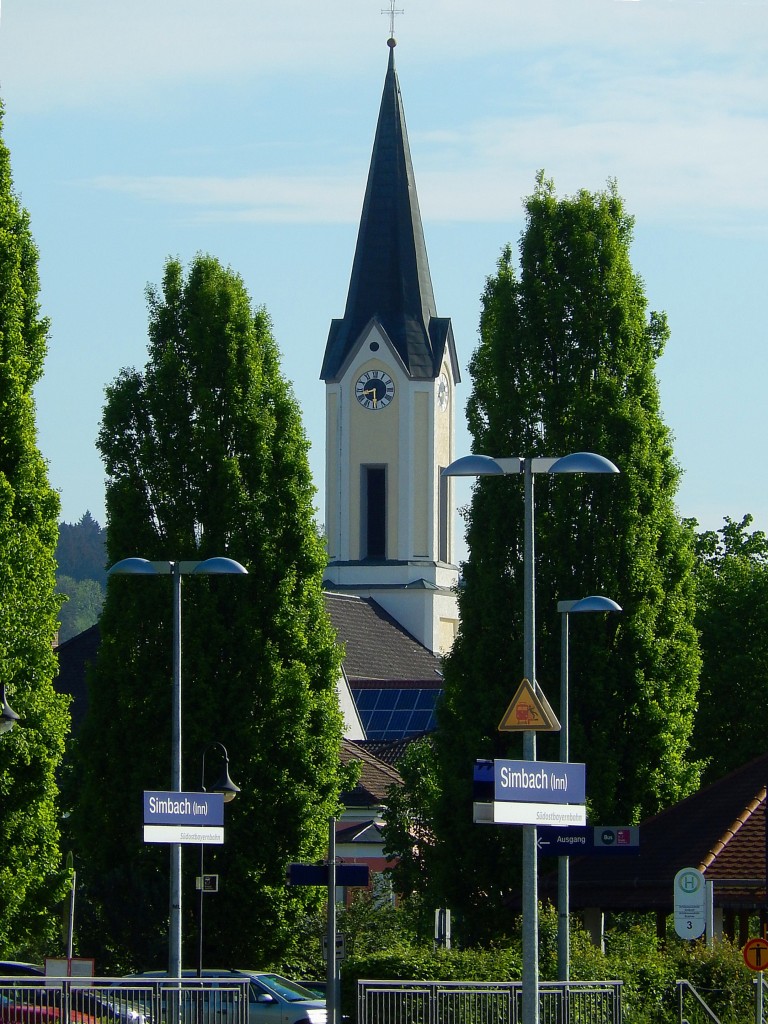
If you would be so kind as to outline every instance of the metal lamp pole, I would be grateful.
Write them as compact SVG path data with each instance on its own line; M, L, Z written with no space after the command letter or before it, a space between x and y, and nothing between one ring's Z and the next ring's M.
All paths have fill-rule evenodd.
M3 684L0 693L0 734L10 731L19 720L19 716L10 706L7 701L5 684Z
M524 474L524 543L523 547L524 589L523 629L524 635L524 675L536 690L535 656L534 503L534 473L619 473L618 468L606 458L596 454L580 452L557 458L521 457L497 458L481 455L469 455L454 461L442 472L443 476L470 476ZM535 825L523 825L522 883L522 1024L539 1024L537 851L537 834ZM523 741L523 755L526 760L536 760L536 738L533 730L525 730Z
M596 595L574 601L558 601L557 611L562 614L561 631L560 741L559 750L560 762L568 763L569 758L569 614L574 613L601 612L622 612L621 606L611 599ZM557 948L558 980L567 982L569 978L569 940L570 936L569 921L569 856L560 856L558 860L558 919Z
M181 584L183 575L247 574L247 570L238 561L225 557L214 557L201 561L152 561L137 557L129 557L118 562L107 571L107 575L129 574L146 575L171 575L173 580L173 670L171 782L173 792L182 792L181 736L182 732L181 651ZM181 884L182 844L171 844L170 857L169 957L168 977L179 978L182 973L182 947Z
M205 764L206 754L215 747L223 753L224 765L223 773L219 781L211 788L210 792L222 794L225 805L233 800L241 790L231 779L229 773L229 757L225 746L217 741L213 741L204 750L202 756L201 783L201 792L207 792L205 784ZM200 843L200 872L198 918L198 966L197 973L198 977L202 977L203 969L203 921L204 899L204 857L205 843Z

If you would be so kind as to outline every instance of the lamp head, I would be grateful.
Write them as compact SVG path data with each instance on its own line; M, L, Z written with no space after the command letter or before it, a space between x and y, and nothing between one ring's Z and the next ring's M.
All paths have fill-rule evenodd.
M10 731L19 720L19 715L11 708L6 699L5 685L3 684L1 693L0 714L0 734Z
M231 779L229 773L229 760L228 753L224 745L217 741L213 741L203 752L202 763L202 791L221 794L225 803L231 802L241 790ZM218 748L222 753L224 760L224 768L218 782L206 790L205 784L205 761L206 755L212 748Z
M207 559L201 562L192 570L194 574L248 574L248 570L240 563L233 559L222 556L216 556Z
M211 787L210 792L221 794L225 803L231 802L241 790L230 778L228 770L228 761L227 761L222 775L218 782Z
M550 473L600 473L619 474L619 470L613 462L603 456L589 452L577 452L562 457L556 460L549 470Z
M593 595L576 601L570 609L570 613L591 612L621 612L622 608L618 603L611 599L600 595Z
M121 560L116 563L107 570L107 575L128 574L157 575L157 570L150 560L138 557L130 557Z
M462 476L504 475L504 470L494 458L485 455L471 454L455 460L442 470L441 476Z

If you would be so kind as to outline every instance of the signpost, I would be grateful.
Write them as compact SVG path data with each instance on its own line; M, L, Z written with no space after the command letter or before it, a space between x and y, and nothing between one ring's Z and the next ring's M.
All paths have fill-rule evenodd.
M540 854L547 856L620 855L635 855L639 853L640 841L640 829L635 826L610 827L606 826L564 828L542 827L538 834L537 842Z
M328 866L324 864L316 865L312 864L292 863L289 867L287 882L291 885L303 885L328 886ZM369 865L349 864L335 864L335 886L362 887L367 887L369 883Z
M675 930L679 937L691 940L699 938L704 932L706 927L706 889L704 875L696 868L683 868L674 877L674 922Z
M560 731L560 724L540 688L534 689L529 680L524 678L517 690L498 727L501 732L518 731L529 732L542 731Z
M495 801L532 801L565 804L583 804L585 800L585 765L558 762L505 760L496 758L494 765Z
M743 948L743 957L746 964L751 970L761 972L768 968L768 940L761 938L755 938L748 941Z
M473 773L473 793L482 798L473 804L473 821L484 823L576 827L586 825L585 789L585 766L581 764L520 760L496 759L495 761L476 760Z
M144 791L144 842L151 843L191 844L224 844L223 816L224 800L222 793Z
M582 826L586 825L586 809L584 805L524 802L495 801L492 805L493 811L493 823L502 824Z

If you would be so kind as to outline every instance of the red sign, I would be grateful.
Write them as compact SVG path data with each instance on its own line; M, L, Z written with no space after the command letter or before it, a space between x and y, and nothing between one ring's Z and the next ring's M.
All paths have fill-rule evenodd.
M768 941L762 938L755 938L748 941L743 948L743 957L746 964L752 971L762 971L768 968Z

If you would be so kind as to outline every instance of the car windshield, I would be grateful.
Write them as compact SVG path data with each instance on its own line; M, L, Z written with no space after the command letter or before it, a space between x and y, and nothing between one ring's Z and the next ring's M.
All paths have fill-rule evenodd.
M274 974L262 974L258 976L258 982L264 985L264 987L281 996L288 1001L293 1002L310 999L314 1000L318 998L311 992L295 982L289 980Z

